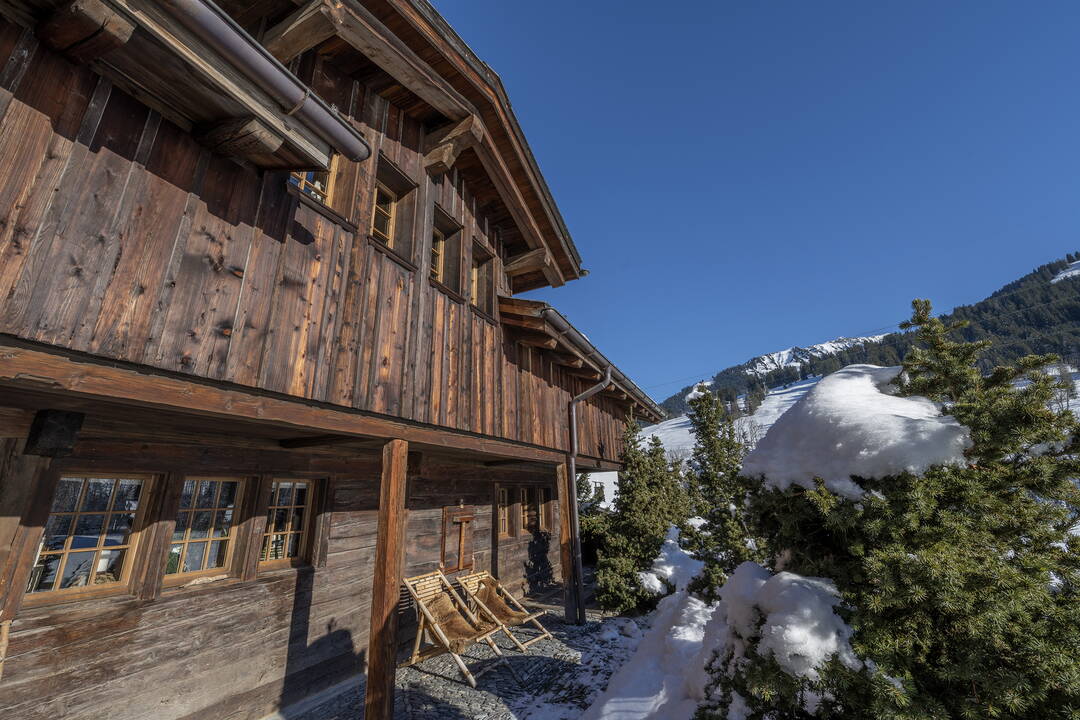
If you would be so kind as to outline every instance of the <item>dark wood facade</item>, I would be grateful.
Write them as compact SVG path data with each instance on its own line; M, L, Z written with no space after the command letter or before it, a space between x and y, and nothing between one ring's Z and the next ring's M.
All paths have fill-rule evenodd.
M488 568L517 591L558 584L566 561L564 456L568 448L567 403L601 377L603 357L551 328L541 305L512 298L515 292L580 277L580 262L498 84L425 3L226 2L221 5L367 141L371 157L357 162L336 154L327 169L330 192L322 203L290 181L290 168L318 171L319 143L267 109L258 125L284 134L282 143L221 142L220 127L150 84L153 63L137 67L126 52L150 52L155 25L120 0L91 3L0 2L0 714L15 718L256 718L367 670L384 683L394 659L368 653L400 642L413 619L395 596L400 573ZM39 578L64 479L129 478L144 482L116 578L103 569L110 541L102 529L87 577L109 582L36 593L25 592ZM580 406L580 467L615 468L626 416L655 417L656 407L631 382L622 380ZM181 527L204 506L184 505L183 488L212 479L241 488L226 523L221 565L169 577L172 551L201 541ZM288 526L299 548L289 562L271 562L264 543L276 540L278 483L296 481L309 495ZM84 5L120 21L121 28L66 46L60 40ZM372 235L376 183L394 191L394 248ZM433 230L452 239L438 279L431 274ZM71 523L95 518L85 488ZM473 265L490 274L489 286L470 278ZM72 529L64 553L78 554ZM47 428L58 416L72 427ZM450 526L469 533L447 540Z

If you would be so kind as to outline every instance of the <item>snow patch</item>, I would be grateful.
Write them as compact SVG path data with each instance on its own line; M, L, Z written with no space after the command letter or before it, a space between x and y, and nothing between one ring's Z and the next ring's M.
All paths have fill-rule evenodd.
M765 436L744 460L743 471L747 476L764 476L766 485L783 490L794 484L813 489L815 477L820 477L830 491L850 499L861 499L863 490L851 477L876 478L907 472L921 474L934 465L961 465L965 463L964 451L972 445L968 429L949 416L943 416L938 405L923 397L897 397L890 383L901 372L899 367L884 368L870 365L852 365L825 377L776 420Z
M1080 276L1080 261L1075 261L1066 266L1063 270L1059 271L1056 276L1050 280L1051 284L1055 284L1063 280L1074 277Z
M746 363L746 372L757 377L763 376L770 372L785 368L798 368L807 364L814 359L835 354L850 348L879 341L887 335L882 334L871 336L848 338L841 337L834 340L806 347L793 347L756 357Z
M704 569L704 563L689 554L679 546L679 529L673 526L669 530L660 551L660 555L654 560L651 571L637 573L641 586L653 594L660 594L666 592L669 586L674 586L676 590L682 590Z

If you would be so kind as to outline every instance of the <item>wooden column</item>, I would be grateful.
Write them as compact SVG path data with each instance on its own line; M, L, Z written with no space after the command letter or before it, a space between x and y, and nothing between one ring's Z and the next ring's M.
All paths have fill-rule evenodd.
M396 438L385 443L383 451L376 551L371 606L365 710L365 720L390 720L393 716L397 645L397 615L404 550L406 484L408 461L408 442Z
M573 493L576 493L576 484L572 481L568 481L569 475L566 464L561 464L556 467L556 488L560 522L559 533L559 538L562 581L567 608L567 614L570 615L570 585L573 574L571 546L570 540L571 526L569 503Z
M57 480L56 474L50 472L51 458L23 454L24 444L22 440L0 441L0 623L13 619L21 606L31 567L35 558Z

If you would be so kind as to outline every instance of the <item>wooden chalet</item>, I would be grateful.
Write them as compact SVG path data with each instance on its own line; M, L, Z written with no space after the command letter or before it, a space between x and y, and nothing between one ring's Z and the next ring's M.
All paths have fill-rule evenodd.
M0 0L0 717L16 720L258 718L367 672L367 713L390 718L396 649L409 641L414 615L400 599L401 577L441 568L449 574L486 568L518 592L555 586L572 571L572 482L567 466L615 470L626 416L659 419L661 410L555 310L515 294L580 278L586 272L498 80L425 0ZM578 404L578 453L570 458L569 402L600 381L601 391Z

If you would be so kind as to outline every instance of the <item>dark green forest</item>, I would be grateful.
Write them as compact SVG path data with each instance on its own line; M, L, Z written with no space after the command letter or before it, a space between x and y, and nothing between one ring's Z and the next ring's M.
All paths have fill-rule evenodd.
M1066 258L1039 267L1023 277L1003 287L980 302L955 308L943 320L966 320L970 325L960 333L969 341L992 339L994 344L983 354L982 369L988 371L998 364L1010 363L1027 354L1056 353L1075 366L1080 364L1080 275L1051 284L1051 279L1072 262L1080 261L1080 253L1069 253ZM798 367L785 368L757 377L747 372L748 364L727 368L714 375L712 390L727 401L743 395L750 397L750 407L755 407L768 390L813 376L827 374L849 364L864 363L887 366L899 364L913 341L913 334L896 332L888 335L879 341L814 359ZM673 416L686 413L689 407L684 398L693 386L687 386L662 402L661 406Z

